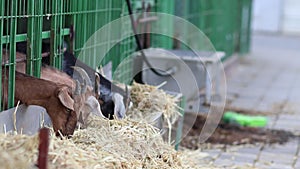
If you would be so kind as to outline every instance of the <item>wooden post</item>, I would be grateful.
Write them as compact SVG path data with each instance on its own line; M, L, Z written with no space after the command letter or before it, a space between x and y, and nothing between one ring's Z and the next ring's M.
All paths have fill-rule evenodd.
M41 128L43 129L40 129L39 136L39 149L38 147L39 152L37 166L40 169L47 169L47 159L48 155L49 139L49 129L45 128Z

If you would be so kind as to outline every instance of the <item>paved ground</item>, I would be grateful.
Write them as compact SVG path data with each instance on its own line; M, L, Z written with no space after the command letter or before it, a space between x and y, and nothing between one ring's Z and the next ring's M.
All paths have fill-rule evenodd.
M300 136L300 43L300 37L290 37L254 35L253 40L252 50L251 54L241 60L241 64L236 67L227 75L228 95L228 102L227 107L240 110L246 110L255 114L262 114L267 115L269 119L268 128L288 130ZM222 149L203 150L210 155L200 163L212 163L217 166L224 168L234 168L234 166L240 166L240 168L255 167L253 168L281 169L300 168L300 139L294 139L283 145L273 145L261 144L249 146L233 146Z

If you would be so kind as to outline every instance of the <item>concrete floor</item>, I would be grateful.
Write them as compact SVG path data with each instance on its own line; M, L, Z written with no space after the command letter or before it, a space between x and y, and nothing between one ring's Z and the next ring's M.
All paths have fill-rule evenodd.
M269 118L268 128L290 131L297 135L300 135L300 42L300 37L273 36L269 35L254 35L252 39L252 52L248 55L241 59L240 64L235 66L227 75L227 108L232 109L244 110L256 114L264 114ZM243 146L229 146L224 149L215 149L203 150L209 154L207 158L200 162L202 164L209 163L221 168L235 168L238 166L241 168L265 168L267 169L300 168L300 140L298 136L298 139L294 139L283 145L276 144L274 145L262 144Z

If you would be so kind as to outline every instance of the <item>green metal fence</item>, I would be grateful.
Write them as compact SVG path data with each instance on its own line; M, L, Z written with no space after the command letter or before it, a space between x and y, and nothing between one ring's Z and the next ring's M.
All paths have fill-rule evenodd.
M125 20L120 21L122 22L120 36L120 41L116 47L119 47L119 52L118 57L111 57L112 65L113 79L120 82L127 84L130 84L133 74L133 59L132 61L133 55L131 55L135 52L136 48L136 46L133 35L132 26L130 20ZM125 2L124 4L123 2L122 7L121 17L129 15L128 14L128 10ZM133 9L136 9L137 4L133 3L132 2Z
M226 57L230 57L233 53L237 52L246 53L249 51L250 39L250 26L251 8L252 0L188 0L176 0L176 8L175 15L182 17L186 19L192 23L205 33L212 42L216 50L225 51L226 53ZM182 36L187 36L189 33L187 29ZM199 43L199 40L195 40L194 43ZM188 40L193 41L193 38Z
M235 53L245 53L249 52L250 40L251 7L252 0L175 0L148 0L143 3L152 5L150 11L164 13L178 16L188 20L190 22L199 28L212 42L216 50L225 51L226 53L226 57L230 57ZM183 32L178 32L173 28L180 27L180 25L176 25L172 20L168 20L159 23L166 23L163 25L157 25L155 21L151 23L151 29L158 29L164 31L172 32L175 38L179 36L187 39L189 45L193 45L194 42L198 44L194 46L201 46L201 40L197 39L193 39L193 33L186 28ZM151 47L160 47L168 49L176 48L187 49L189 48L183 44L178 45L174 39L169 37L165 37L161 35L151 35ZM142 8L142 0L136 0L136 10Z
M62 47L64 40L68 43L70 51L77 56L82 52L84 61L89 65L95 68L98 62L96 61L97 55L94 51L88 50L91 46L84 46L85 43L94 32L104 25L111 21L120 17L124 6L124 2L119 0L91 0L87 1L75 0L46 0L42 1L38 0L0 0L0 58L9 62L4 65L9 68L9 73L8 84L9 88L8 93L8 107L13 107L14 103L15 70L16 64L16 53L18 44L25 43L26 53L27 51L26 72L39 78L40 72L42 55L42 51L46 49L50 54L50 64L58 68L62 68L62 62L63 52ZM109 62L114 57L118 56L120 51L119 45L112 48L103 61L102 64ZM109 47L111 43L120 39L108 39L107 42L93 45L97 46L105 46ZM1 109L3 109L4 101L0 97ZM2 85L2 79L0 79L0 88ZM0 90L0 96L5 91ZM118 62L113 62L115 67ZM2 66L0 72L2 72Z
M173 0L156 0L153 12L165 13L166 14L174 15L175 9L175 1ZM168 49L172 49L174 45L174 38L168 37L166 37L162 35L152 35L151 40L152 47L158 47ZM174 21L172 20L168 20L164 18L157 18L159 19L163 19L163 21L158 22L161 23L166 23L163 25L161 24L159 25L154 22L152 26L152 29L158 29L162 31L162 33L168 32L169 33L174 34Z
M69 1L62 1L58 0L54 1L47 0L43 1L27 0L1 0L0 3L1 12L0 19L0 40L1 50L6 52L0 52L0 58L9 62L4 66L9 68L8 89L8 107L13 107L14 103L15 76L16 62L16 53L18 44L22 43L27 45L21 45L21 51L26 51L26 73L38 77L40 76L40 72L42 55L42 40L50 46L51 50L49 51L51 55L51 65L58 67L61 67L61 62L62 50L58 50L59 47L63 40L64 36L69 34L69 29L64 26L63 17L62 13L67 10ZM3 108L4 101L0 101L2 104L1 108Z
M95 43L90 46L84 45L87 40L100 28L110 22L120 17L122 13L123 7L124 2L119 0L109 0L101 1L97 0L85 1L78 0L76 1L72 1L73 12L72 15L74 23L75 35L75 41L74 50L76 57L82 51L83 60L89 65L94 68L100 65L97 65L98 62L95 60L97 55L96 50L88 50L92 48L95 49L98 47L109 49L114 42L119 41L119 38L114 40L112 35L105 43L101 42L95 41ZM119 47L115 46L110 51L104 58L101 64L105 64L112 60L112 56L118 56L119 52ZM107 34L111 34L111 32L107 32ZM113 65L114 68L117 65Z

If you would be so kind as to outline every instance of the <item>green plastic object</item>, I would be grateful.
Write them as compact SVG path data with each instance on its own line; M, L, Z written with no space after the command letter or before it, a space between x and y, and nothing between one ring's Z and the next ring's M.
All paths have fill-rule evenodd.
M266 117L262 116L253 116L240 114L232 111L228 111L224 113L223 117L223 121L226 123L232 124L236 124L240 126L251 127L265 127L267 125L267 121L268 121Z

